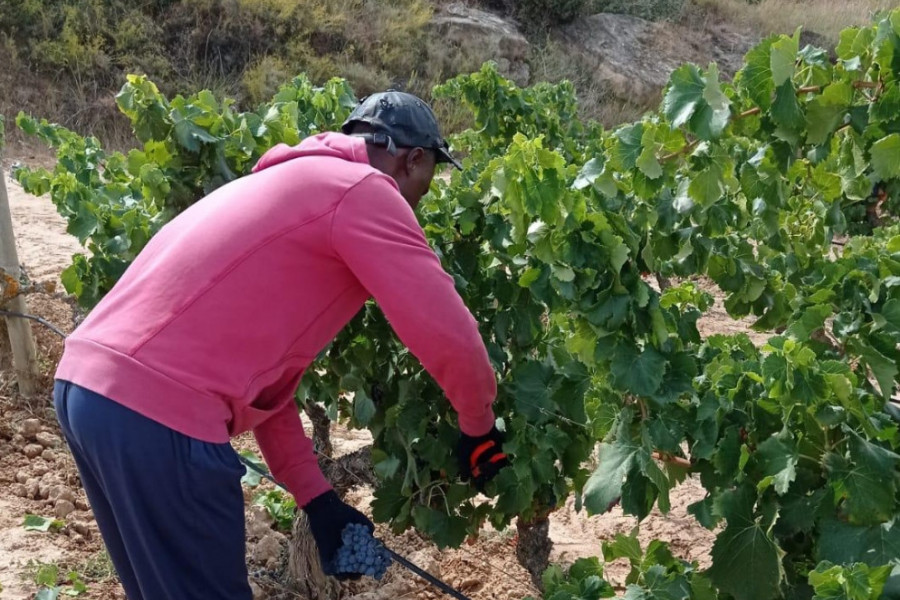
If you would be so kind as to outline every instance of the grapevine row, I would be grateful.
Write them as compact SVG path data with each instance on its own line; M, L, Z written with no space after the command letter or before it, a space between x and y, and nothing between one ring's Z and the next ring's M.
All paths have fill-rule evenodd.
M720 528L707 570L678 560L658 541L643 550L627 537L605 547L604 558L635 557L629 582L631 598L819 598L850 575L866 583L871 598L899 591L900 413L891 403L900 361L900 227L890 224L900 196L900 10L843 32L834 65L823 49L799 47L799 35L772 37L751 50L731 83L721 81L717 68L686 65L674 71L659 111L612 131L578 120L575 90L567 83L519 89L490 66L437 87L435 95L466 104L477 126L455 137L454 146L466 154L465 170L437 183L421 211L424 230L477 320L500 380L497 406L514 464L492 483L490 502L457 480L451 449L457 432L454 413L434 382L395 338L377 307L370 305L323 353L298 390L298 403L321 402L334 418L372 431L377 487L373 515L400 530L414 526L443 546L456 546L488 521L498 528L544 518L574 494L576 507L598 514L620 496L624 511L643 520L654 506L668 512L670 490L689 475L698 476L708 495L689 509L703 526ZM88 307L97 301L160 226L204 193L246 172L266 148L338 126L354 104L352 92L338 79L318 89L301 76L283 88L270 104L244 114L207 92L166 100L147 79L131 76L117 99L143 147L126 155L105 152L97 141L21 115L16 123L56 146L60 161L53 171L21 169L16 175L30 193L48 193L92 255L76 257L63 282ZM693 280L708 276L725 295L729 314L756 316L755 327L773 337L761 348L742 335L701 337L696 324L712 301ZM596 598L610 593L598 561L548 571L545 588L553 599ZM860 220L860 206L884 211L884 228ZM653 273L681 282L660 291L648 282ZM835 257L832 241L856 233Z

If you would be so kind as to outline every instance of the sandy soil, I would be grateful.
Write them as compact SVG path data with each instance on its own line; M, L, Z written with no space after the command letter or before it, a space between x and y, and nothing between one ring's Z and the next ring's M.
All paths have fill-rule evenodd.
M59 564L61 574L75 569L89 585L83 599L123 598L102 548L102 543L65 446L59 442L59 432L50 404L51 376L63 346L60 339L39 326L34 326L45 373L44 394L26 404L12 394L10 372L2 370L3 360L0 355L0 584L0 600L28 600L39 590L33 579L37 563ZM515 530L500 532L486 530L474 544L442 553L411 531L397 537L381 526L378 531L386 543L476 600L517 600L529 595L540 597L515 559ZM17 184L8 182L19 256L32 278L42 280L56 278L81 246L65 232L65 225L48 198L37 199L25 194ZM555 546L550 560L568 562L580 556L599 555L601 542L621 533L629 533L638 523L617 508L606 515L589 518L583 513L575 513L571 498L567 506L552 516L550 533ZM703 497L703 489L691 479L672 492L673 510L666 516L654 512L640 527L641 539L659 538L670 541L674 552L684 558L706 564L713 536L687 515L686 506ZM364 598L411 598L426 600L444 597L395 565L380 584L363 582L343 585L343 595ZM273 531L258 508L248 507L248 561L252 567L272 568L287 538ZM29 296L30 310L69 331L75 326L72 306L60 298ZM332 433L337 455L366 445L368 433L334 428ZM46 516L65 515L63 528L45 533L23 530L23 519L28 513ZM703 327L706 333L744 327L714 311ZM349 498L367 512L372 490L358 487ZM623 564L611 564L606 570L613 582L621 587L628 569ZM235 442L240 449L254 449L253 439L245 436ZM257 598L275 598L260 590ZM42 437L36 439L35 422ZM247 490L248 505L254 492ZM5 349L0 339L0 354Z
M84 251L77 239L66 233L66 223L58 214L55 207L48 197L37 198L25 193L18 183L8 178L8 169L4 169L15 233L20 264L25 265L27 274L34 280L40 281L53 280L58 281L59 274L70 265L72 255Z

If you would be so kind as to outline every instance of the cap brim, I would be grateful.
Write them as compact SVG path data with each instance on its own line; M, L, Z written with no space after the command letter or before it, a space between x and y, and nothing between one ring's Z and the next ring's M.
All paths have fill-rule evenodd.
M452 156L446 148L437 148L435 150L438 163L447 163L452 164L455 168L459 170L463 170L462 164L456 159Z

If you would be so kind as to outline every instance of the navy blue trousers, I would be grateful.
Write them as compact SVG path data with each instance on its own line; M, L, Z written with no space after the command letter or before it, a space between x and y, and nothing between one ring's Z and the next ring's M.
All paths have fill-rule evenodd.
M248 582L245 554L244 500L240 482L244 469L231 445L209 443L185 436L104 397L70 383L57 380L53 393L58 419L73 454L85 490L107 548L129 600L249 600L252 596Z

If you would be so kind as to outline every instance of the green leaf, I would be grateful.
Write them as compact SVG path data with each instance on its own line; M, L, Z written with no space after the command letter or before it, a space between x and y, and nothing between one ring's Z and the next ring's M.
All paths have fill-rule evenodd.
M35 531L46 532L53 528L57 528L66 525L63 521L31 514L26 514L23 524L24 529L30 531Z
M817 145L823 144L842 122L852 99L852 88L848 83L839 81L826 87L823 93L812 100L808 103L806 116L807 128L807 142Z
M681 67L673 73L662 107L664 114L673 128L685 126L702 140L711 140L719 137L727 124L730 113L730 102L721 89L717 67L713 62L704 78L696 66L688 64ZM651 179L659 177L645 172Z
M876 174L882 181L898 177L900 177L900 134L895 133L887 136L873 143L871 147L871 164Z
M822 562L809 575L808 580L815 592L813 600L878 600L881 596L882 590L892 569L889 565L873 568L860 562L850 565L833 565L828 562Z
M671 508L669 494L670 484L665 474L656 463L654 459L647 453L640 453L638 456L638 462L642 474L648 478L656 489L658 493L658 505L659 509L663 514L667 514Z
M202 145L216 142L220 139L192 122L181 118L175 124L173 132L176 139L181 146L193 153L199 153Z
M67 228L67 232L76 237L82 245L99 229L100 223L96 215L96 205L90 202L83 200L79 200L77 206L77 211L75 215L71 217Z
M456 517L429 507L418 505L413 508L412 514L418 530L427 533L440 549L450 547L455 548L461 546L467 535L467 520L460 517Z
M636 124L619 128L615 133L617 140L614 151L615 155L621 164L623 168L629 170L634 168L637 160L642 151L643 123L636 123Z
M674 71L671 76L669 86L663 100L662 109L665 116L673 128L681 127L688 123L697 108L698 103L702 102L705 87L705 83L699 72L697 66L690 64L685 64Z
M60 278L67 292L80 298L83 286L77 265L78 264L74 263L61 272Z
M569 576L578 580L582 580L592 576L603 577L603 566L597 557L590 557L588 558L579 558L573 563L569 570Z
M688 193L690 197L702 206L709 207L723 197L725 190L721 168L718 165L714 164L709 167L695 174L688 187Z
M845 63L857 59L862 55L868 53L869 46L871 45L874 37L874 32L872 28L868 28L850 27L842 31L840 35L840 40L835 50L839 58Z
M718 522L718 518L713 513L714 498L710 495L705 498L693 503L688 506L688 513L694 516L701 525L706 528L712 530Z
M44 587L55 587L59 578L59 567L53 563L42 563L38 568L34 576L34 581L36 585Z
M798 451L789 431L785 430L775 436L769 438L759 445L757 455L764 476L773 478L776 492L780 495L786 494L790 485L796 478L796 469L799 457Z
M799 30L795 37L783 36L771 45L770 64L773 82L776 88L782 85L793 77L799 49Z
M34 600L58 600L60 589L59 587L55 587L51 588L44 588L38 591L34 597Z
M353 409L354 420L361 426L365 426L370 423L376 412L376 407L372 399L361 390L357 390L354 396Z
M781 564L781 552L768 530L764 528L760 518L754 516L753 508L756 497L753 488L743 487L736 491L728 493L723 500L723 515L727 520L727 526L718 536L711 551L712 565L707 574L720 591L726 592L738 600L771 600L779 596L779 588L784 575Z
M593 158L584 164L572 185L575 190L581 190L591 186L602 173L604 169L604 160L597 158Z
M871 369L878 383L881 393L886 400L890 399L892 395L895 381L898 373L898 368L896 362L883 354L875 348L865 343L860 343L860 353L862 357Z
M871 120L878 123L885 122L890 122L900 117L900 86L895 82L886 88L877 101L870 105L869 115Z
M374 499L371 504L373 519L377 522L387 522L403 513L405 508L408 514L410 502L410 497L403 494L400 482L391 482L377 488L374 494Z
M525 288L529 287L540 278L542 271L540 268L530 267L523 272L518 281L518 286Z
M613 444L601 443L599 449L599 455L600 463L586 484L583 491L584 499L584 505L587 509L589 514L603 514L609 509L610 505L621 497L623 484L627 473L636 459L639 447L622 440L618 440Z
M825 488L821 488L810 494L803 493L789 494L782 499L782 508L779 518L779 525L785 527L792 532L808 532L813 529L823 504L830 491Z
M771 115L774 122L780 126L784 130L792 132L800 130L805 125L803 114L798 100L796 95L796 91L791 80L786 80L783 84L776 88L775 99L771 108Z
M604 246L610 254L610 265L614 273L619 273L629 258L629 248L620 237L610 234L600 236Z
M550 383L553 376L553 367L533 360L519 366L513 373L513 378L515 389L515 400L517 412L532 421L546 420L546 415L555 408L550 398Z
M241 479L241 483L250 487L257 487L260 483L262 479L262 475L246 466L244 466L245 472ZM243 451L239 454L248 460L248 461L265 471L266 469L266 465L257 455L251 451Z
M892 521L872 526L858 526L835 519L827 520L820 524L820 535L817 546L817 559L829 561L836 564L846 564L862 562L870 566L880 566L886 564L900 565L900 521L895 517Z
M38 130L38 122L33 118L21 111L17 114L16 121L16 125L25 133L29 135L36 135Z
M745 64L740 73L740 81L744 86L753 103L763 109L768 109L771 104L774 88L771 65L771 48L777 38L771 37L763 41L747 53L745 57Z
M884 318L886 322L896 329L900 330L900 299L891 299L885 303L881 310L880 314Z
M569 267L562 265L551 265L551 271L554 277L562 282L570 282L574 281L575 277L575 272Z
M686 577L678 574L668 574L665 566L661 565L652 565L644 574L644 580L650 594L650 598L654 600L686 600L691 597L691 589Z
M644 149L636 162L637 167L647 178L652 180L660 178L663 174L663 169L656 156L653 145L647 145Z
M639 396L649 397L655 394L659 388L665 376L667 362L665 357L651 346L647 346L642 352L633 347L624 347L617 352L612 361L611 368L614 384L619 388Z
M626 558L632 566L640 565L643 557L642 550L638 539L636 535L625 535L618 532L612 542L603 542L602 547L603 557L606 562L611 562L621 558Z
M851 433L849 439L849 460L843 456L833 453L826 456L825 463L829 481L833 488L837 500L843 500L850 522L856 524L876 524L889 520L894 513L896 501L897 483L896 470L900 462L900 456L862 438L855 433Z
M692 600L718 600L718 595L712 582L706 577L696 573L692 578L691 585Z
M497 491L497 497L493 513L498 516L507 515L517 515L529 510L532 506L536 485L532 472L531 466L526 463L520 462L524 467L517 470L516 467L501 470L492 482Z
M810 306L804 309L800 317L794 321L786 331L786 335L800 342L804 342L808 341L812 333L824 327L826 319L832 315L833 309L831 305L823 304Z
M719 77L717 64L711 63L708 70L703 95L705 102L698 110L691 122L692 130L701 140L711 140L719 138L727 125L731 114L730 101L726 95L722 92Z
M373 469L380 480L388 480L396 474L401 464L401 460L394 456L390 456L380 449L372 449L372 456Z

